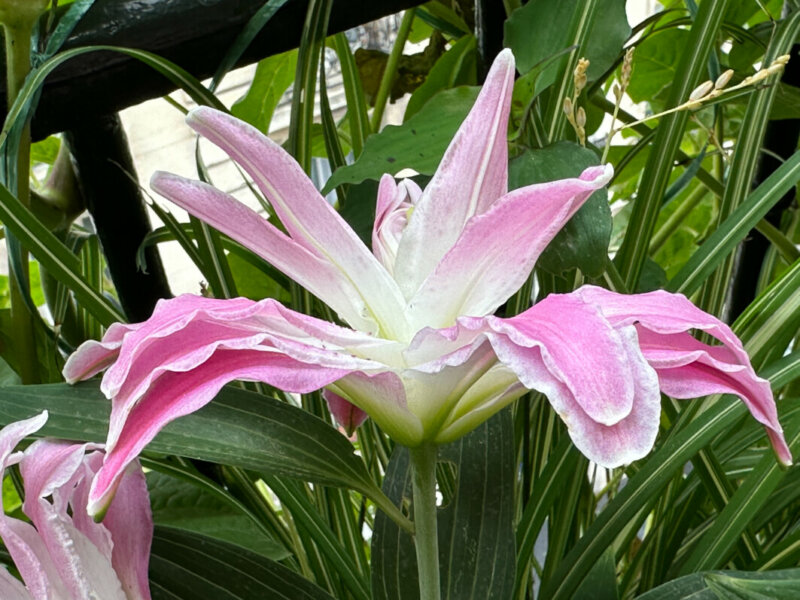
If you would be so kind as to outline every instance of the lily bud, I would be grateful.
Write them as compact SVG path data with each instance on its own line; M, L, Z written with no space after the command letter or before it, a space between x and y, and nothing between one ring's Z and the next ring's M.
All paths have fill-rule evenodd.
M730 81L732 77L734 72L732 69L728 69L719 76L716 80L714 84L714 88L718 90L723 89Z
M689 97L689 102L697 101L706 96L714 89L714 83L709 80L704 82L697 87L693 90Z

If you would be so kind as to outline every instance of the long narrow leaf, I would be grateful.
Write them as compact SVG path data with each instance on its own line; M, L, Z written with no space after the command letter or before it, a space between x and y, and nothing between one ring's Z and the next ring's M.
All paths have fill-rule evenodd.
M769 176L709 237L700 248L666 286L669 291L692 295L708 276L763 217L772 206L790 189L800 180L800 151L798 151Z
M81 263L79 258L74 254L57 238L14 196L4 187L0 185L0 220L38 260L52 276L73 291L78 302L101 323L106 326L116 321L125 321L125 316L85 280L81 273Z

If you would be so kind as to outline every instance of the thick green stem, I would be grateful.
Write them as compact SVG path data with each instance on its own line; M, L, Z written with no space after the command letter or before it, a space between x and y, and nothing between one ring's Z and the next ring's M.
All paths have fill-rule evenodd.
M409 34L416 10L412 8L405 11L393 46L387 61L375 100L375 105L370 124L373 132L377 132L379 130L388 98L395 78L398 63Z
M413 499L416 549L420 592L420 600L441 600L438 547L436 493L436 479L435 472L438 447L433 445L424 445L410 450L412 469Z
M28 291L29 281L27 252L23 250L20 257L21 272L18 280L14 277L9 277L12 325L14 336L14 343L19 362L20 376L23 383L38 383L38 373L34 331L34 316L30 312L24 299ZM30 70L31 32L36 19L22 18L27 15L17 13L3 22L7 69L7 98L10 105L19 93ZM30 166L30 129L28 123L22 129L16 163L16 196L26 208L30 206L29 174ZM13 267L9 262L9 271Z

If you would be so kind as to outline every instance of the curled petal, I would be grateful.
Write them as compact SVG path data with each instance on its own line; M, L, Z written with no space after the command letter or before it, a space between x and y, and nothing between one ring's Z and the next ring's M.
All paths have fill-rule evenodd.
M395 342L388 342L291 311L270 299L259 302L243 299L221 300L186 295L158 303L152 318L126 334L116 353L116 361L104 376L101 389L113 400L105 463L95 480L89 499L91 514L96 515L105 509L128 465L149 441L171 420L197 410L210 401L224 384L235 379L261 381L288 391L304 393L316 390L356 370L377 372L387 368L384 364L357 354L378 356L396 360Z
M604 425L613 425L626 417L632 410L636 391L635 378L630 360L632 355L641 355L638 346L632 346L629 336L623 336L606 321L597 309L570 295L551 295L518 316L508 319L488 317L487 322L493 331L502 335L490 337L500 360L516 373L526 387L541 390L542 379L555 380L569 391L569 396L591 420ZM555 397L549 397L556 410L561 413L559 394ZM547 373L540 371L543 365Z
M714 393L733 393L740 397L756 420L764 425L777 456L783 464L791 464L791 453L786 443L769 383L755 373L741 342L727 325L696 307L682 295L659 291L635 295L622 295L591 286L585 286L574 292L585 300L598 306L608 320L618 326L636 324L639 331L643 355L657 371L663 392L677 398L692 398ZM722 346L710 346L695 339L686 332L693 329L703 331L722 342Z
M114 439L110 439L105 462L93 482L89 497L89 513L95 516L104 514L129 464L166 424L177 418L192 413L211 401L225 384L236 379L264 382L284 390L305 393L316 390L340 378L350 371L343 369L335 369L305 364L270 349L232 350L215 350L212 356L190 370L179 372L168 371L161 374L132 406L121 407L116 403L112 409L112 424L117 433ZM120 408L128 408L127 413Z
M492 319L491 328L502 335L489 335L500 361L515 372L524 386L544 393L567 427L571 438L581 452L596 463L609 468L629 463L646 455L652 448L658 431L660 412L660 394L656 374L643 357L639 348L635 327L623 327L616 331L605 325L568 295L549 297L525 313L507 321ZM552 298L552 305L544 307L561 315L554 321L545 321L542 313L528 314ZM528 327L513 323L514 319L532 320Z
M153 523L149 495L144 474L138 461L134 461L128 468L120 483L118 496L108 509L103 524L110 533L114 543L112 555L112 565L119 578L121 585L129 598L148 600L150 596L148 575L150 552L153 534ZM88 505L88 489L87 494L83 507Z
M90 378L112 364L118 355L118 351L126 334L137 329L141 324L134 324L114 323L108 328L101 341L90 340L81 345L81 352L73 353L66 361L63 372L66 382L71 383Z
M113 365L104 376L100 389L113 400L107 450L113 449L128 414L159 377L168 372L186 372L201 366L218 351L257 351L266 365L275 360L270 354L287 354L300 363L346 372L357 369L374 370L383 368L383 364L356 356L359 352L390 355L391 342L385 343L365 334L360 334L286 309L273 300L254 302L247 299L217 300L188 295L173 299L159 302L151 318L126 336ZM286 382L295 387L307 387L298 382Z

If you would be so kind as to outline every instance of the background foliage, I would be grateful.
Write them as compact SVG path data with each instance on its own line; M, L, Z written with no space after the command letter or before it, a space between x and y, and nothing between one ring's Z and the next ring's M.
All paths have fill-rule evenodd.
M540 297L591 282L624 292L663 288L687 294L702 308L731 322L761 374L770 380L792 451L800 453L800 251L796 186L800 176L797 36L800 31L800 10L792 0L674 1L645 21L629 26L623 0L505 0L504 44L516 54L518 69L509 134L511 187L576 175L606 154L616 173L608 191L597 192L546 251L527 285L503 307L507 316L523 310ZM646 460L611 472L594 469L571 445L561 422L541 395L533 392L458 443L443 449L438 471L444 598L794 598L800 582L800 469L781 469L745 408L728 396L684 404L665 399L658 446ZM206 408L167 427L144 454L157 526L151 570L154 598L414 598L417 593L412 540L377 508L393 504L408 513L408 458L368 421L352 443L336 430L318 393L296 399L262 386L231 386ZM481 54L472 2L433 0L405 13L394 50L367 70L341 34L325 37L332 0L311 0L300 49L262 59L250 88L230 110L266 132L281 94L293 88L292 126L286 146L307 170L313 157L327 157L334 171L323 191L334 191L343 216L367 240L374 212L375 181L385 172L413 169L421 180L430 175L474 100L489 57ZM23 202L17 189L24 124L34 110L42 84L57 65L98 47L57 50L92 2L77 0L47 27L30 75L10 108L0 136L3 158L0 218L6 229L12 275L0 279L0 420L4 424L47 408L51 415L44 434L79 440L104 440L109 408L94 382L71 388L59 380L65 354L124 315L95 232L72 223L83 207L73 180L60 174L67 143L54 136L31 146L33 199ZM197 221L181 223L156 206L164 223L143 242L145 247L176 239L200 269L214 297L271 295L298 309L324 315L325 308L267 264ZM617 125L636 121L629 109L651 114L683 103L698 84L733 68L732 86L791 51L784 81L771 77L692 111L681 111L629 127L605 144L626 48L634 48L631 79ZM212 91L225 72L283 2L269 1L233 45L210 90L178 66L141 50L116 48L162 73L197 102L224 108ZM588 83L577 101L586 112L587 147L581 146L561 107L573 93L573 71L579 57L589 58ZM348 112L337 121L327 104L323 55L327 48L341 61ZM20 340L11 313L10 278L17 278L34 336ZM411 91L402 125L379 127L384 106L397 91ZM414 58L402 55L406 39L429 40L439 51ZM7 511L19 505L9 479L2 488ZM24 365L23 343L32 344L34 363ZM742 241L767 240L755 256ZM314 92L321 94L321 118L314 122ZM198 152L198 172L202 179L206 164Z

